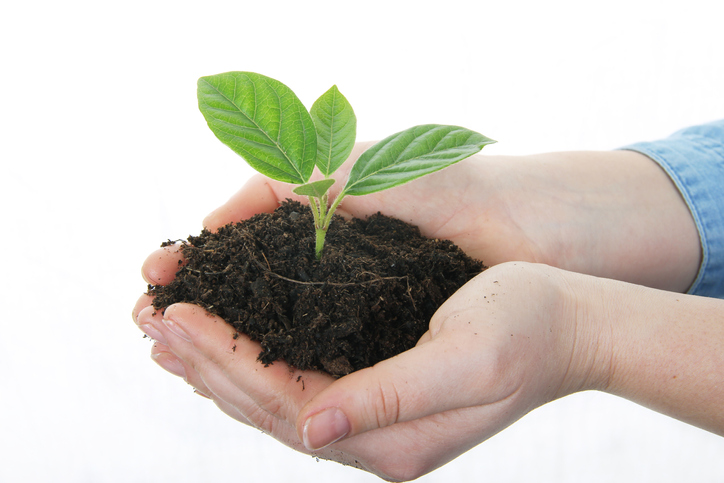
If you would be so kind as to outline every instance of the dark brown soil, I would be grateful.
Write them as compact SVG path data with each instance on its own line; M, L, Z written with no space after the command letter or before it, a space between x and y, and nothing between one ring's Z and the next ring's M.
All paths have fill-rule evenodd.
M421 236L417 228L398 220L377 214L365 220L335 218L330 226L321 262L315 259L313 220L308 208L298 203L287 201L274 214L261 214L240 223L227 225L214 234L205 230L198 236L190 236L182 248L187 263L179 269L173 282L167 286L148 286L157 309L178 302L194 303L223 318L240 332L260 342L263 349L258 358L266 365L280 359L299 369L317 369L339 376L370 366L413 347L428 327L429 320L439 306L460 287L484 269L481 263L471 259L449 241L427 239Z

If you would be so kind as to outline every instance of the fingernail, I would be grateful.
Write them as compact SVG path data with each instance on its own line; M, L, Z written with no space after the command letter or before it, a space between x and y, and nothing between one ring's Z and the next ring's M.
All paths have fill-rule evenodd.
M182 378L186 379L186 374L182 364L180 360L173 355L167 352L160 352L162 353L152 354L151 357L154 361L167 371Z
M176 335L181 338L188 342L192 342L190 336L180 327L178 323L171 318L163 317L162 321L167 328Z
M165 345L169 345L168 344L161 332L154 327L150 324L142 324L138 326L144 333L152 339L157 341Z
M344 413L337 408L328 408L308 418L305 422L303 428L303 443L306 448L311 451L315 451L321 449L338 441L347 435L350 430L350 424Z

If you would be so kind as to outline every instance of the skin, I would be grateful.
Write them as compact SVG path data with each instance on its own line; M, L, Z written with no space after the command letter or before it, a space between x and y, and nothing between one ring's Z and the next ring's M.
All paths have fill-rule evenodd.
M338 214L361 217L379 211L418 225L426 236L451 239L471 255L493 266L460 289L436 313L415 349L337 380L319 372L300 372L279 361L266 368L255 360L261 348L220 319L191 304L175 304L161 314L149 306L151 299L143 294L132 311L135 323L155 340L151 357L162 367L185 380L234 419L264 431L294 449L361 468L393 482L414 479L442 465L510 425L536 407L574 392L593 389L612 393L720 434L724 434L724 353L724 301L681 295L695 279L701 258L698 235L687 207L665 173L644 155L625 151L561 153L522 157L477 157L389 191L343 201ZM210 229L274 209L279 201L292 196L291 187L257 176L203 222ZM143 265L142 274L149 283L164 284L172 280L180 258L176 247L168 247L152 253ZM336 177L343 180L348 163Z

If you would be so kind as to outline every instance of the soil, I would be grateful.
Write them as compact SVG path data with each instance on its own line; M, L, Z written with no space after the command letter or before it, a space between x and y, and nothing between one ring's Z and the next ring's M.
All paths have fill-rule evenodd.
M224 226L214 233L205 230L198 236L190 236L182 248L186 263L181 266L173 282L166 286L149 286L149 294L155 296L153 305L159 309L178 302L194 303L223 318L237 330L260 342L262 349L258 359L266 365L280 359L301 370L313 369L339 376L367 367L412 348L427 329L430 319L440 305L465 283L484 269L483 264L470 258L451 242L422 237L417 228L396 219L377 214L364 220L335 217L329 229L321 262L315 258L313 221L310 209L296 202L286 201L272 214L260 214L242 222Z

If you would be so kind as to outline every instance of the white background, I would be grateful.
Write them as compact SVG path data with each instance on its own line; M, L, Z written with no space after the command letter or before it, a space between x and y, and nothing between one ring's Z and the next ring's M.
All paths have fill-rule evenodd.
M719 0L499 1L256 1L109 1L5 1L0 9L0 77L1 243L3 256L0 283L0 482L243 482L365 482L378 480L357 470L303 456L226 417L177 378L168 375L149 359L150 345L130 320L131 305L146 287L140 277L140 262L162 241L198 233L201 219L240 187L252 171L213 137L196 108L196 78L231 70L250 70L272 76L291 86L307 106L335 82L357 110L360 139L377 139L413 125L431 122L460 124L499 140L487 154L519 154L571 149L611 149L632 142L663 137L682 127L724 117L724 37L722 4ZM578 394L538 409L510 428L420 481L561 482L724 482L724 440L603 393Z

